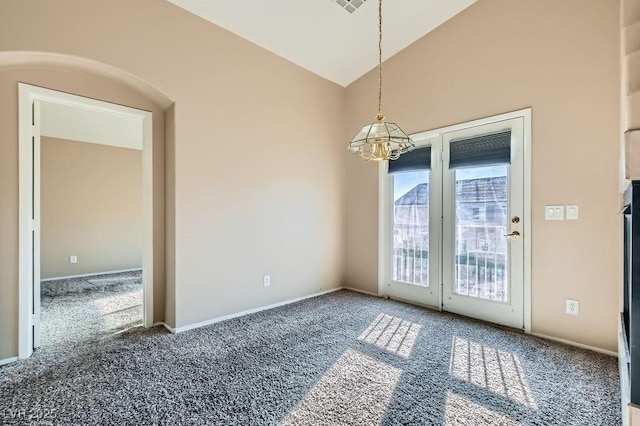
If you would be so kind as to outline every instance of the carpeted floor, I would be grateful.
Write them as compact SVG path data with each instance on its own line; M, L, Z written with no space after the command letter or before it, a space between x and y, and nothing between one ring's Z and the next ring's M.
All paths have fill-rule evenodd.
M64 351L39 351L30 359L0 367L0 424L19 424L18 415L23 412L44 424L285 425L581 425L617 425L621 423L616 359L454 316L347 291L345 290L172 336L162 328L132 330L88 345L66 347Z
M102 338L131 327L142 324L142 271L129 272L41 282L41 346L45 349L54 346L64 346L68 344L79 344L86 341Z

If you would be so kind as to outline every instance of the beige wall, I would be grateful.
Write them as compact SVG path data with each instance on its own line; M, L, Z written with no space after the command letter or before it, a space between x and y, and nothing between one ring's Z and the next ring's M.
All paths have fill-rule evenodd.
M375 114L376 78L372 72L345 90L164 1L3 0L0 4L0 67L21 62L11 52L29 51L64 54L55 60L69 66L52 68L45 58L36 70L18 69L0 73L0 233L0 359L15 355L17 303L17 80L112 101L124 92L112 93L102 77L69 71L86 60L105 65L101 72L131 83L146 93L160 93L175 104L167 113L174 121L167 124L167 264L155 263L157 277L167 275L167 299L163 288L155 300L155 312L177 327L346 284L375 292L377 283L377 168L345 155L345 141ZM411 133L526 107L533 107L533 331L615 350L616 276L618 255L617 176L620 68L618 2L595 0L535 1L483 0L391 59L385 67L385 112ZM542 206L553 203L576 203L582 206L578 222L544 222ZM581 316L564 316L564 298L580 299ZM164 230L164 198L155 224ZM263 274L272 274L272 286L262 287Z
M41 279L142 268L142 151L105 145L43 137L41 143ZM69 258L72 254L78 256L78 263L70 264Z
M176 257L167 261L167 285L175 304L175 323L171 323L172 312L164 314L164 287L162 305L154 308L172 325L182 326L340 286L344 259L342 231L345 163L343 132L345 90L165 1L143 0L133 2L126 0L81 2L70 0L8 0L0 2L0 53L14 51L47 52L74 56L54 59L76 65L78 57L108 65L103 71L129 73L121 79L142 81L176 103L169 113L174 118L167 162L167 196L176 199L167 203L167 236L176 243L166 252ZM17 204L16 87L5 82L2 93L0 154L2 231L8 232L11 241L1 242L0 289L3 293L0 332L0 359L15 355L17 302ZM39 83L47 87L74 92L73 76L64 69L57 80ZM112 98L89 75L75 81L98 99ZM272 283L268 289L262 286L262 275L271 273ZM30 71L16 71L13 80L24 80ZM5 64L17 59L5 55ZM47 58L42 65L52 72Z
M164 129L165 125L164 108L126 85L111 79L80 71L71 67L51 66L31 66L27 68L0 66L0 285L0 360L17 355L18 277L18 113L18 82L22 82L141 109L151 111L153 115L154 219L154 321L160 321L165 317L164 234L165 190L164 173ZM167 206L172 205L172 200L167 197Z
M618 2L595 0L534 1L482 0L389 60L385 65L385 88L384 111L391 121L397 120L406 132L417 132L532 106L532 324L534 332L615 351L616 335L620 219L618 213L619 95L620 79ZM351 157L347 162L346 283L369 292L377 290L377 168ZM347 127L354 132L375 114L377 75L370 73L347 88ZM545 204L580 204L579 221L544 221ZM580 300L580 315L574 318L563 313L567 297Z

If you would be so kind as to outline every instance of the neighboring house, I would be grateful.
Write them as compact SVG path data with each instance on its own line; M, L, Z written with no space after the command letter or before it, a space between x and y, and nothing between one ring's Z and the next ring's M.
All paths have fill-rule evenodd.
M456 181L456 274L457 292L464 294L472 294L495 300L505 300L507 295L504 290L506 265L507 241L504 235L507 231L507 177L491 177ZM416 284L424 284L428 282L429 204L429 187L427 182L416 186L395 201L394 214L394 276L395 280Z
M429 233L429 186L427 182L417 185L395 201L394 206L394 231L393 245L394 251L393 262L394 280L416 284L424 284L428 283Z

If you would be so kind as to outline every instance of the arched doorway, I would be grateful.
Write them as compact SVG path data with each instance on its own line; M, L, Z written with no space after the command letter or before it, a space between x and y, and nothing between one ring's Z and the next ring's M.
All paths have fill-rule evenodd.
M165 316L165 257L164 236L165 208L167 204L171 205L172 200L165 200L164 116L167 109L171 108L172 101L147 83L124 71L90 60L71 56L29 52L2 52L0 56L0 72L9 80L13 79L11 91L15 90L15 100L3 109L9 117L15 112L17 123L17 83L22 82L96 99L146 110L153 112L153 144L154 150L152 164L153 174L152 233L154 237L152 270L154 295L150 303L153 314L147 322L151 324L163 321ZM11 331L2 330L4 340L14 347L15 352L21 359L28 356L27 326L22 324L31 320L29 309L23 309L24 289L24 279L28 274L23 260L14 249L9 259L4 259L3 264L15 278L7 286L14 285L15 302L11 302L12 312L5 310L7 317L20 318L20 328L14 320L4 322ZM7 155L17 158L18 149L17 136L18 131L17 127L4 130L9 133L6 140L15 140L15 147L8 147L16 153ZM15 169L16 182L8 182L15 186L16 202L18 193L18 177L21 172L17 163L10 166ZM17 242L24 237L18 231L14 247L19 245L21 254L24 245ZM15 210L22 216L21 207L16 203ZM17 217L14 227L18 230Z

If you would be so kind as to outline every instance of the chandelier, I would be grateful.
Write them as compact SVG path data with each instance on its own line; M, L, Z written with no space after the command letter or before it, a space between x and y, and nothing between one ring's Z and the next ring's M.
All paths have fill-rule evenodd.
M415 148L415 144L399 126L395 123L387 122L382 112L382 0L379 0L378 27L378 51L379 55L378 74L379 79L378 102L378 112L373 123L364 126L351 142L348 147L348 151L354 154L359 155L366 161L373 161L394 160L399 158L401 154L407 153Z

